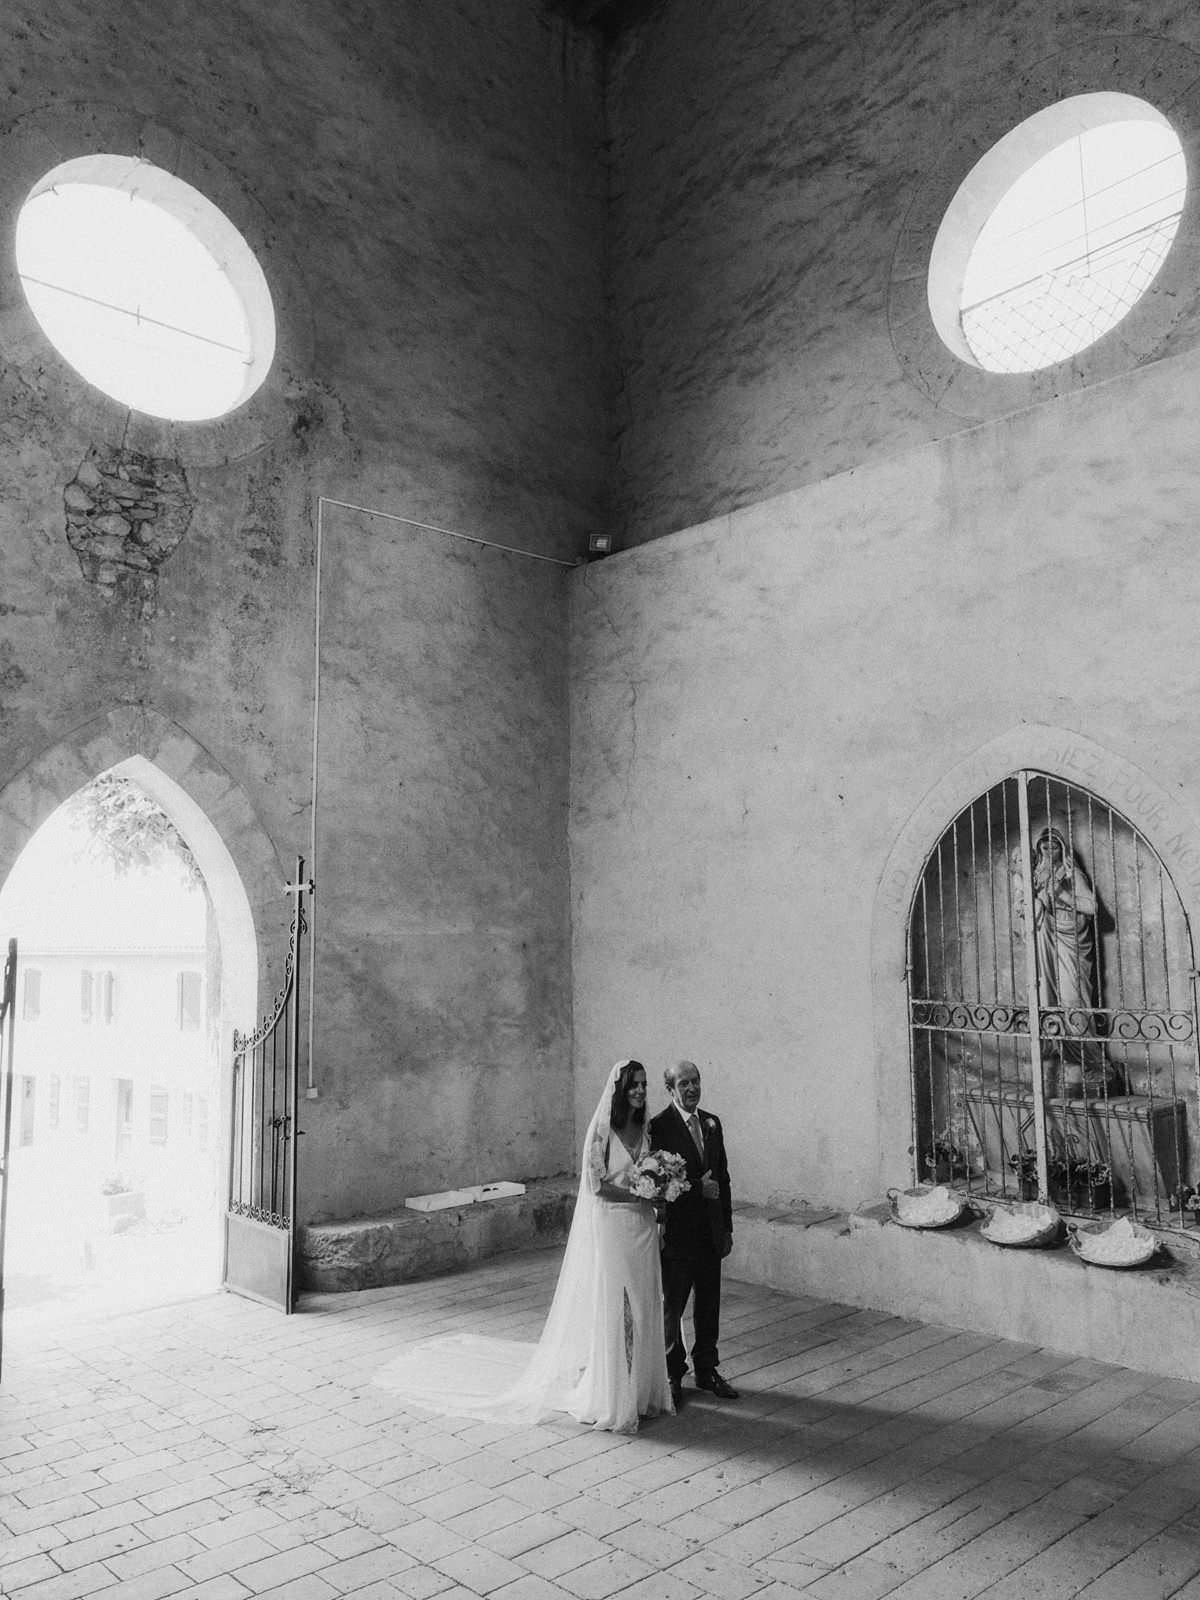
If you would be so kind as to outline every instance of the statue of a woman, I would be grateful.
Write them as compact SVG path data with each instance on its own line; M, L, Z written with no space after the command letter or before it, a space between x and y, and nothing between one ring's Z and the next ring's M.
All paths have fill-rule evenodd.
M1043 1012L1043 1053L1053 1048L1061 1058L1061 1082L1053 1086L1063 1096L1102 1089L1110 1080L1110 1070L1102 1044L1096 1038L1096 931L1097 899L1088 878L1060 830L1046 826L1036 838L1032 862L1033 914L1039 1005ZM1014 874L1014 917L1019 931L1025 924L1024 884L1018 860Z

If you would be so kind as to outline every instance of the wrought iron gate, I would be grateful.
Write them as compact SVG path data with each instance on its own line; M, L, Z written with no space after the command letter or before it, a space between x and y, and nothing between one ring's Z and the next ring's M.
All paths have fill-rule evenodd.
M294 1305L294 1248L297 1184L297 1112L300 1040L300 946L307 927L302 897L314 889L304 878L304 860L297 859L295 882L286 887L294 898L283 984L259 1029L249 1036L234 1033L229 1179L223 1281L227 1288L290 1312Z
M15 1005L18 960L16 939L10 939L4 968L2 993L0 997L0 1067L2 1071L3 1127L0 1148L0 1377L2 1373L4 1330L5 1286L4 1269L11 1142Z
M914 899L907 942L916 1175L1007 1198L1040 1196L1074 1212L1129 1212L1160 1225L1193 1226L1200 1220L1196 971L1189 923L1180 898L1154 848L1128 820L1092 793L1045 773L1022 770L960 812L929 856Z

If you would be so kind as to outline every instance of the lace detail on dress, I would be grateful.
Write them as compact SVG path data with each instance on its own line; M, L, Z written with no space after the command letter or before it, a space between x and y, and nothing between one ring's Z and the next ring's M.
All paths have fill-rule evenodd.
M586 1154L587 1166L586 1177L591 1194L598 1194L607 1170L607 1149L609 1141L606 1130L601 1128L596 1130L591 1139Z
M624 1344L627 1372L632 1375L634 1350L635 1330L634 1317L627 1288L623 1292L623 1310Z

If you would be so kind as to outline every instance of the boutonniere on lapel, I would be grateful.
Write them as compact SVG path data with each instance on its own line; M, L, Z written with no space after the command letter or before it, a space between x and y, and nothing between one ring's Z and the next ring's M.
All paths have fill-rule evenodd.
M716 1125L715 1120L711 1117L706 1115L701 1118L703 1126L706 1132L711 1132L715 1130Z

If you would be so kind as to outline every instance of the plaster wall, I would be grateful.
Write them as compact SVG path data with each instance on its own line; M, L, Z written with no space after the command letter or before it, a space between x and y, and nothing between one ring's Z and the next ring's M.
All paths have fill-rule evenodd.
M169 426L132 415L90 390L50 351L26 308L8 250L0 267L0 568L0 788L23 784L17 813L30 830L63 795L55 779L25 780L82 728L138 708L201 749L275 853L274 904L251 885L265 1008L278 978L289 908L281 890L297 852L311 857L316 495L331 496L570 560L600 521L604 495L603 364L600 339L599 69L592 44L521 0L385 4L316 0L289 7L225 0L203 7L15 2L1 28L0 218L10 231L28 186L59 160L96 150L143 154L209 193L259 253L280 317L279 357L265 391L225 423ZM565 866L566 730L561 658L565 610L560 569L346 516L330 525L317 845L316 1100L305 1102L301 1211L308 1220L392 1210L408 1193L474 1179L477 1156L463 1131L486 1113L499 1177L533 1177L571 1164ZM68 540L64 490L92 449L168 464L194 503L186 532L149 581L126 571L106 587L89 580ZM143 752L137 737L104 748L114 761Z
M1194 259L1146 339L1132 320L1100 350L1031 381L971 383L972 368L947 361L929 321L924 283L934 232L959 183L993 142L1030 114L1069 95L1113 90L1146 97L1174 121L1191 153L1195 117L1187 101L1200 74L1200 14L1181 0L1044 4L1028 0L968 7L948 0L821 4L788 0L676 0L653 8L613 55L610 93L613 181L611 243L614 352L617 363L615 519L621 542L635 544L971 427L975 422L1095 381L1096 376L1196 344Z
M1192 713L1200 679L1192 638L1200 584L1190 549L1200 496L1194 469L1196 356L1184 356L1048 405L880 460L611 558L573 574L572 829L576 1039L581 1113L609 1060L635 1054L657 1070L682 1055L700 1063L710 1106L725 1117L736 1195L750 1202L804 1201L846 1209L911 1178L904 942L909 905L926 853L960 807L1016 766L1044 764L1116 803L1162 852L1194 924L1200 904L1200 768Z

